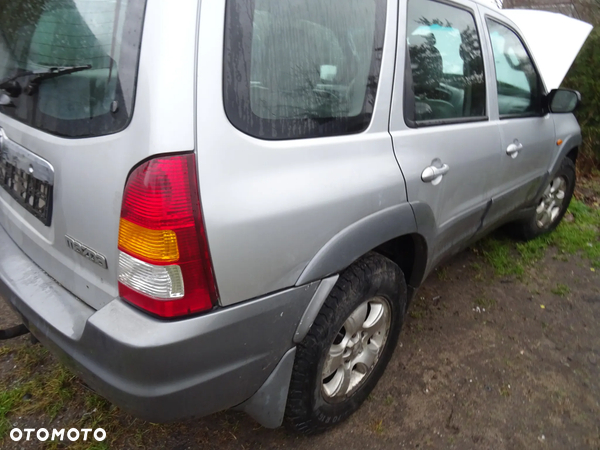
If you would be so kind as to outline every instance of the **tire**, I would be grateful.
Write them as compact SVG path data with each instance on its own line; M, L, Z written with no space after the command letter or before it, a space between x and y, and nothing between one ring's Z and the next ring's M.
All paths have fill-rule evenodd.
M404 318L407 299L406 283L403 273L395 263L376 253L369 253L344 271L326 301L307 335L297 348L286 408L286 423L292 430L304 434L313 434L324 431L343 421L359 408L380 379L395 349ZM344 380L353 380L348 387ZM330 358L330 352L339 356ZM351 335L352 329L358 332Z
M559 224L566 212L572 198L576 182L576 170L574 162L570 158L565 158L562 162L560 168L550 179L547 186L537 204L537 209L533 211L531 217L513 225L512 230L514 235L519 239L527 241L534 239L542 235L553 231ZM558 201L555 194L562 191L564 196L559 206L554 206L552 215L547 212L548 207L553 204L552 201ZM540 212L543 208L546 212ZM545 218L540 220L541 215Z

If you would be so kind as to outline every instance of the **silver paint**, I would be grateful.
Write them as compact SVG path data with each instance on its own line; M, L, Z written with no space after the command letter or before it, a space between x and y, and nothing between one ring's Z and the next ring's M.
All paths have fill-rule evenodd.
M195 146L194 108L195 104L193 96L196 70L196 31L199 2L195 0L180 0L175 8L162 0L148 0L145 20L135 107L131 124L123 132L103 137L80 139L68 139L49 135L0 114L0 125L13 142L49 162L54 168L55 177L52 226L48 228L27 212L4 190L0 188L0 224L27 255L58 282L93 308L100 309L117 296L118 239L119 219L123 190L129 172L136 164L152 155L193 150ZM108 270L88 262L64 245L64 237L67 233L107 257ZM177 95L172 95L174 82L177 87Z
M0 124L15 147L50 164L54 171L54 214L52 227L44 227L0 188L0 292L19 313L42 342L74 361L90 384L124 409L153 421L206 414L237 405L257 394L248 411L266 424L278 424L289 379L288 366L273 373L279 362L289 364L295 343L304 337L338 273L362 255L392 238L417 233L424 239L422 279L443 257L456 251L482 229L492 228L539 196L564 157L582 141L578 124L572 114L499 121L495 87L494 62L484 21L484 13L505 21L500 12L468 0L454 2L474 10L484 53L488 114L487 121L409 129L403 119L406 0L388 2L385 44L377 98L370 127L359 135L293 141L261 141L238 132L225 117L222 98L224 1L180 0L176 7L160 0L148 0L138 81L135 112L128 129L113 135L88 139L65 139L40 132L0 114ZM202 207L222 307L208 314L177 321L161 321L140 312L117 298L118 230L123 188L131 168L152 155L196 149ZM108 269L90 263L64 244L63 235L76 236L87 248L107 257ZM450 169L430 180L422 174L431 166L441 169ZM516 138L523 147L507 155Z
M303 272L323 247L339 233L368 216L406 202L406 192L402 175L394 159L388 127L395 54L397 2L388 2L385 42L378 93L371 125L364 133L346 136L284 141L263 141L244 134L234 128L223 111L222 89L223 81L223 36L222 27L226 0L202 2L198 59L207 70L198 70L197 148L200 189L209 243L222 305L228 305L305 281Z
M77 367L78 372L91 387L126 411L153 422L180 420L187 417L208 414L240 404L256 393L267 380L284 355L294 347L293 337L301 318L319 283L285 290L259 299L184 320L168 321L157 319L134 308L117 298L96 312L58 284L31 261L0 227L0 294L22 317L34 336L50 349ZM287 388L290 376L277 378L279 388ZM272 404L276 416L281 404L277 402Z
M70 249L81 255L93 263L105 269L109 269L108 268L106 257L71 237L67 235L65 237L67 245Z

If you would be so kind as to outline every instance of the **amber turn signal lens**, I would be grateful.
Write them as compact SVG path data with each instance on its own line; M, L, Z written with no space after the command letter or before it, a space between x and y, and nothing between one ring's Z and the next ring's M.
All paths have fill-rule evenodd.
M558 146L562 145L563 141L562 139L558 139L556 143L557 145Z
M155 230L142 227L132 223L124 219L120 219L119 242L119 249L147 261L151 262L168 263L176 262L180 259L176 233L170 230Z

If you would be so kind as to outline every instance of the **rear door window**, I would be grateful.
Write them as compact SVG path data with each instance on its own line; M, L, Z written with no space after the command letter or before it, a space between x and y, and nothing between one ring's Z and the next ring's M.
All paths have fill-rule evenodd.
M3 0L0 15L0 82L19 75L5 91L11 95L11 105L0 106L0 112L39 129L58 135L69 137L83 137L104 135L121 130L128 124L133 108L145 0ZM85 70L32 83L37 74L56 68L67 68L81 65Z
M384 35L386 0L345 0L342 5L336 0L228 0L227 7L225 46L225 82L224 103L229 120L243 132L263 139L287 139L350 134L364 131L370 123L377 89Z
M484 71L481 47L474 16L470 11L429 0L410 0L408 5L407 34L408 61L406 87L405 119L409 126L428 125L458 122L486 116L486 93Z

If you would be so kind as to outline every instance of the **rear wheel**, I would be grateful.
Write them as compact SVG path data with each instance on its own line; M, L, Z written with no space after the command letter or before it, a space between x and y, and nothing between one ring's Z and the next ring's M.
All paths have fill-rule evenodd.
M514 225L513 229L518 237L524 240L531 240L543 234L553 231L559 224L566 212L570 203L574 190L576 179L576 171L574 162L570 158L565 158L561 164L560 169L551 178L538 202L537 206L531 217Z
M309 332L297 349L286 409L287 422L296 431L307 434L323 431L342 421L356 411L372 390L383 373L394 351L402 324L406 303L406 286L403 274L397 265L388 259L376 253L370 253L344 271L326 301Z

